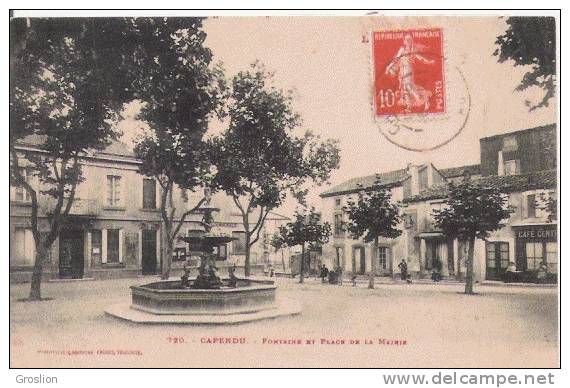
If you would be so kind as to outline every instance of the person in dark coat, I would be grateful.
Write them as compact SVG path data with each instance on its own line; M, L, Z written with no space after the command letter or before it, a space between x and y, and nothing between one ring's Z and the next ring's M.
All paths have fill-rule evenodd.
M434 258L432 264L433 264L432 279L435 282L439 282L441 279L442 261L438 258Z
M323 283L325 283L327 278L329 274L329 271L325 264L322 264L321 268L320 275L322 282Z
M399 262L398 267L400 270L401 280L408 280L409 275L408 274L408 267L406 262L405 259L402 259L400 263Z

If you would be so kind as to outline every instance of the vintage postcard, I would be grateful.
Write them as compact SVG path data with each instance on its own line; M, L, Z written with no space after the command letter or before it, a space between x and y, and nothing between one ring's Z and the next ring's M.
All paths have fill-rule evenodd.
M44 17L39 13L15 11L10 21L9 228L10 368L507 368L559 368L559 229L558 16L502 11L489 15L438 13L426 16L373 13L360 15L190 15L120 16Z

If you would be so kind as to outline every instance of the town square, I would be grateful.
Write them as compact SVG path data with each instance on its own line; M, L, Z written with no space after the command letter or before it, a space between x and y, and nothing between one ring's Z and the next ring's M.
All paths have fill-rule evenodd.
M301 300L303 307L301 315L234 325L190 326L173 324L144 326L126 321L120 321L101 312L109 305L129 298L129 285L144 283L148 279L130 279L78 282L61 284L51 283L46 286L54 300L38 303L18 303L17 299L26 295L26 288L22 285L12 287L11 324L15 328L11 334L12 362L14 367L21 367L31 362L40 367L88 367L94 364L104 367L186 367L191 359L193 367L242 367L256 365L271 367L316 367L326 358L328 367L439 367L444 363L450 367L550 367L558 362L556 311L557 297L555 288L484 285L477 287L478 295L469 297L462 295L462 284L378 284L374 290L367 289L367 282L359 282L357 286L321 284L320 279L309 278L302 286L290 279L278 279L279 292ZM380 339L404 342L406 344L378 344ZM306 340L315 340L315 344L307 345ZM373 345L364 344L367 339L373 341ZM351 340L359 340L360 344L350 344ZM332 344L341 339L345 344Z

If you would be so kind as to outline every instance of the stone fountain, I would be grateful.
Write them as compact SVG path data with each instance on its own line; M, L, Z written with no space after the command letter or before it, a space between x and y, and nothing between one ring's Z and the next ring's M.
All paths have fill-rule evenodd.
M231 242L235 238L214 227L213 213L220 210L210 205L210 196L207 191L205 205L196 211L204 215L201 222L204 229L204 235L192 237L179 237L195 251L200 252L200 263L197 276L192 278L189 268L185 266L184 274L180 280L159 281L131 287L131 304L117 304L106 309L107 314L133 322L146 323L184 323L207 324L225 324L246 322L301 313L300 304L293 301L277 297L277 287L272 280L249 278L238 278L235 274L235 267L229 267L227 278L220 278L216 264L217 254L213 253L217 246Z

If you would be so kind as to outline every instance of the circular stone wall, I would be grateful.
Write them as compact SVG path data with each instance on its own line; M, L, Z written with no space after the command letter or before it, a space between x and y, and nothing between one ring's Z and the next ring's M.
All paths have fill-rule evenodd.
M276 287L272 281L254 280L240 281L236 288L204 289L180 288L180 281L165 281L136 286L131 286L132 298L132 308L154 314L209 315L217 315L249 313L267 309L275 308L275 301Z

